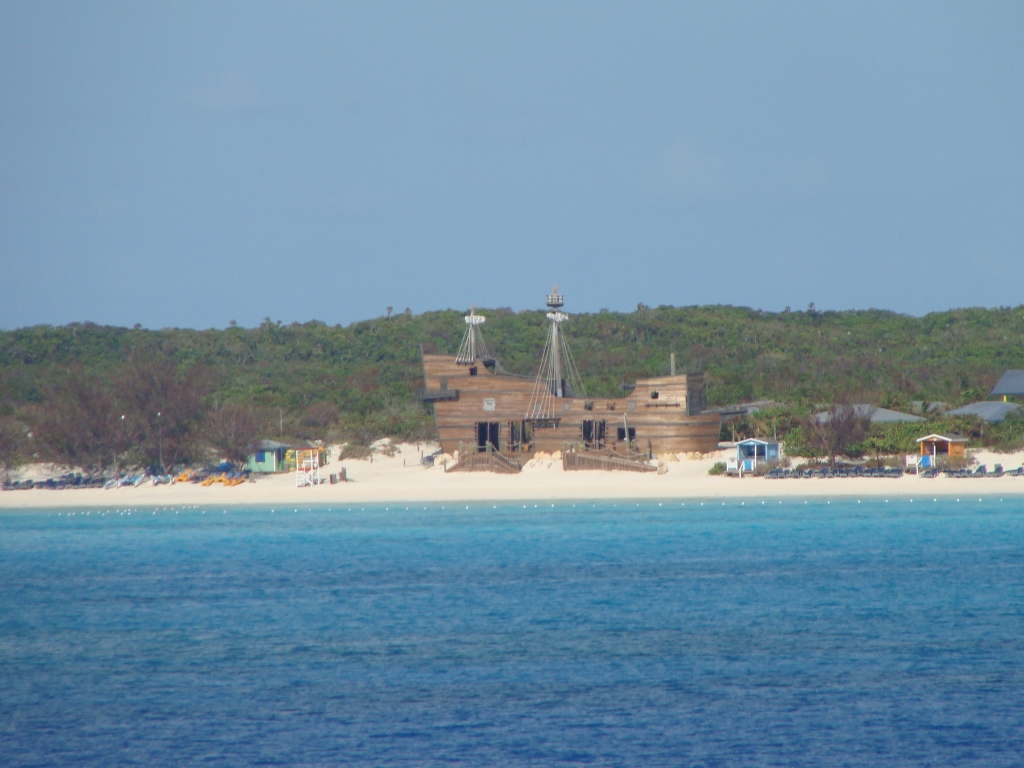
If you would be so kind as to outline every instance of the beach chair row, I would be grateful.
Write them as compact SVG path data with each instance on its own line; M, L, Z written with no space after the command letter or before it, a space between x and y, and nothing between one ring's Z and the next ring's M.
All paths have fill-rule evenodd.
M964 478L997 477L1010 476L1017 477L1024 476L1024 465L1013 470L1005 471L1001 464L995 464L991 472L989 472L986 465L981 465L975 469L964 468L958 469L948 469L941 472L947 477L954 478ZM921 477L932 478L937 477L941 471L933 468L921 473Z
M44 480L27 480L15 481L7 480L0 486L1 490L24 490L39 489L58 490L82 488L102 488L104 484L104 479L76 473L70 473L61 476Z
M794 469L776 468L771 470L764 475L765 479L799 479L822 478L901 478L905 472L900 468L837 467L835 468L819 467L821 468Z

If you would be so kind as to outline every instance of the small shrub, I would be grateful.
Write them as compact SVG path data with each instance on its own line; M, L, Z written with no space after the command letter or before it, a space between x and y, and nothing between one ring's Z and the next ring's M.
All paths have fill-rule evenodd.
M726 464L723 462L717 462L709 469L708 474L711 475L721 475L725 474L726 470Z
M366 459L370 457L371 451L369 446L350 442L343 446L338 460L353 459Z
M1002 441L989 446L990 450L996 453L1014 453L1019 451L1024 448L1024 444L1018 439L1014 440Z
M324 401L320 401L313 404L307 408L300 421L301 426L319 428L330 426L338 420L339 416L338 408L332 403Z

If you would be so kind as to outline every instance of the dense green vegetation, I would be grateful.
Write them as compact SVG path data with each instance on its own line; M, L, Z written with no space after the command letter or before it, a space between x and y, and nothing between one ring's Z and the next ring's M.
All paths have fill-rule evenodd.
M775 313L725 306L649 308L642 305L633 313L602 312L574 315L565 329L589 395L620 395L622 383L669 372L669 352L676 352L679 370L705 370L709 404L718 405L766 399L785 406L768 413L773 422L744 421L740 433L789 434L815 405L836 401L873 403L906 410L914 400L945 402L953 406L983 398L1007 368L1024 368L1024 307L955 310L914 317L879 310L823 312L813 310ZM463 334L462 312L450 310L379 318L342 327L316 322L286 325L265 320L259 327L212 330L117 328L78 323L62 327L39 326L0 332L0 417L23 420L54 397L73 370L103 382L121 380L130 361L159 360L173 364L181 376L200 368L211 384L201 392L211 410L229 404L251 411L266 437L326 437L328 432L364 443L383 435L415 437L432 433L431 412L415 400L415 389L421 385L420 343L433 344L439 352L455 352ZM482 310L486 343L509 371L530 375L538 363L547 327L543 311Z

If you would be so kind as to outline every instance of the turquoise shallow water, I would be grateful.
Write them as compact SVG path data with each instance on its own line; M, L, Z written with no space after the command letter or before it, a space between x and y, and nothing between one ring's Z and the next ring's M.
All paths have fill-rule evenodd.
M418 507L137 510L130 514L32 512L0 514L0 763L7 765L462 765L582 763L592 765L1021 765L1024 753L1024 502L974 499L920 502L648 503Z

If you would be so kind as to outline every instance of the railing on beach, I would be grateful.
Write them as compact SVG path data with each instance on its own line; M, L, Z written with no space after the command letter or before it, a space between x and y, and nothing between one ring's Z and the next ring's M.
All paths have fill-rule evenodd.
M506 474L517 474L521 472L522 466L518 460L504 455L497 451L493 450L492 446L488 444L486 451L481 452L465 451L460 442L459 459L455 464L445 469L446 472L469 471L483 471Z
M648 458L647 454L630 452L626 453L620 453L607 449L587 449L578 443L563 445L562 457L564 470L593 470L616 471L651 472L657 471L657 467L647 463Z

